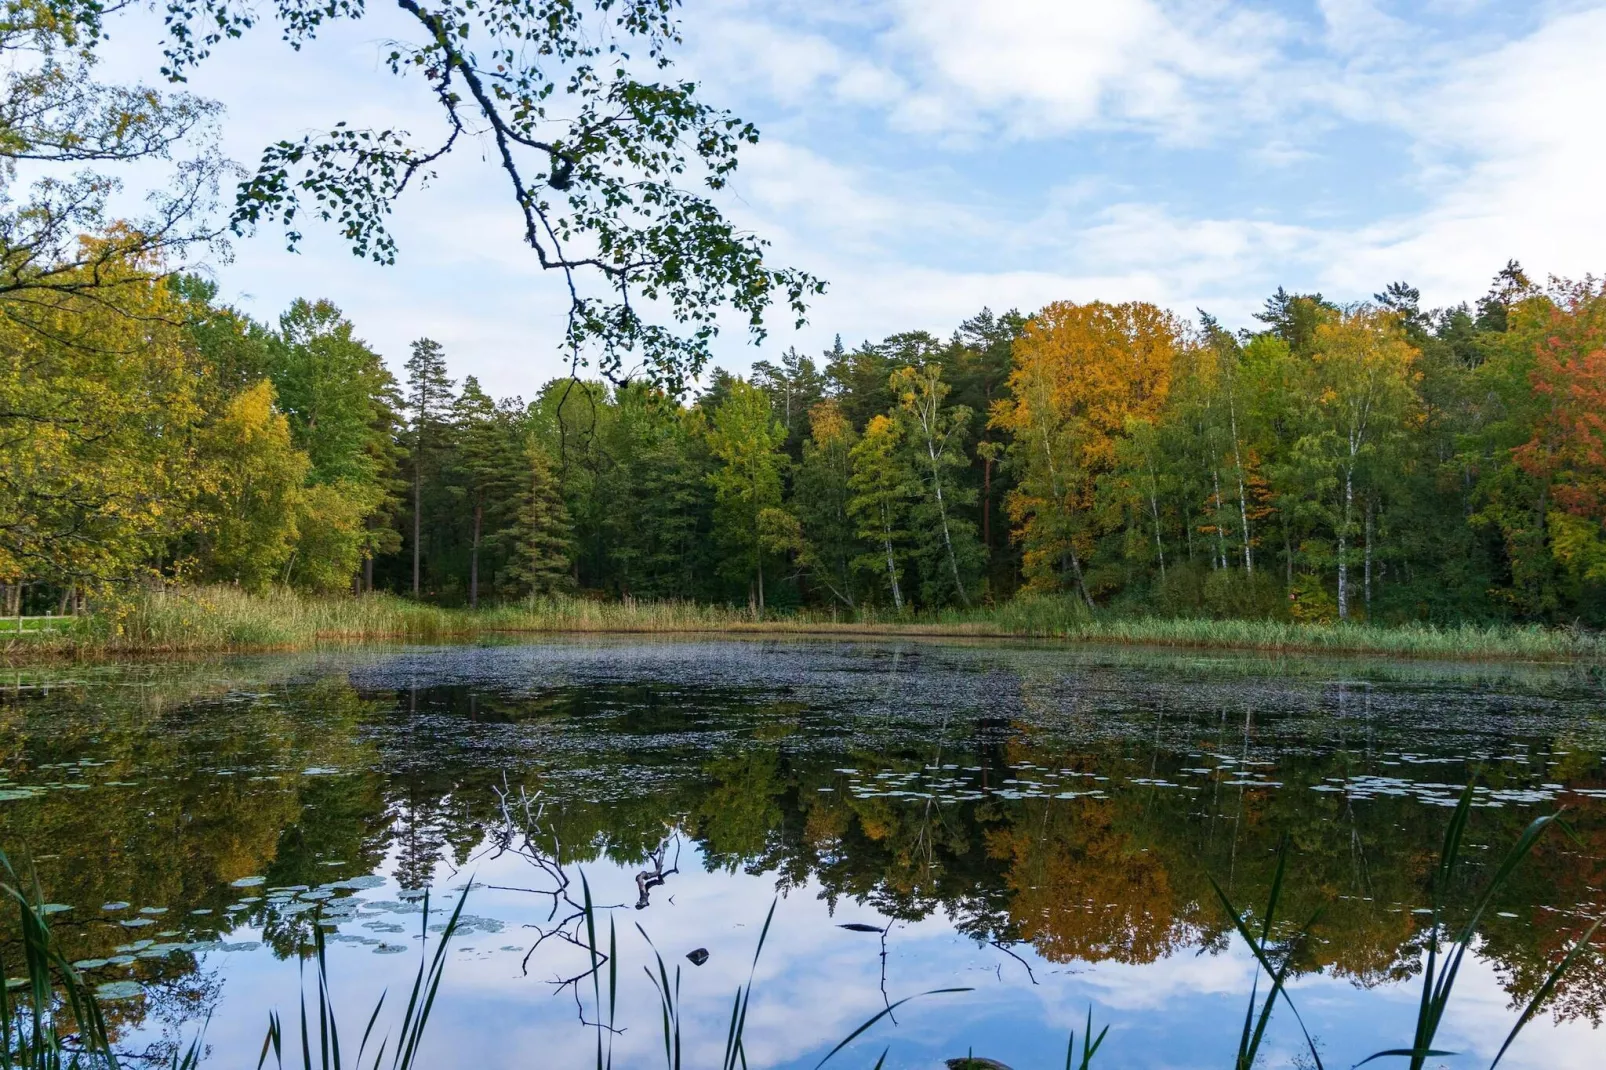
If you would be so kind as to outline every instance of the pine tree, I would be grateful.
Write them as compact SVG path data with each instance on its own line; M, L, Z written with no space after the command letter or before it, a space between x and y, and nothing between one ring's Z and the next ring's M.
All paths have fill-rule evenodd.
M510 402L500 407L481 389L475 376L465 378L462 392L453 406L451 420L456 446L452 464L450 494L463 502L470 528L469 607L478 608L481 552L488 521L494 527L502 515L514 509L527 462L515 434Z
M452 401L452 380L447 377L444 351L439 344L427 337L413 342L411 355L405 365L408 375L406 403L410 420L409 434L412 449L413 499L412 594L416 598L421 594L421 528L424 470L431 454L443 445L445 418Z
M824 397L825 379L812 360L789 348L781 357L779 365L766 361L754 362L751 382L769 396L772 410L786 432L784 447L794 461L800 460L802 443L809 431L809 412Z
M570 557L572 546L572 525L547 453L533 440L525 450L526 467L518 500L518 508L513 525L499 535L511 541L513 549L507 575L514 594L529 596L548 596L568 588L571 584Z

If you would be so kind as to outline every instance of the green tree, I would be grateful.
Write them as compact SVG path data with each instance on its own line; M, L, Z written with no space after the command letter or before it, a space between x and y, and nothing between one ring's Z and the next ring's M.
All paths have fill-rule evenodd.
M884 579L896 611L902 612L905 603L900 580L908 553L909 532L906 527L912 500L918 492L918 477L909 467L898 423L886 415L873 416L859 441L851 448L852 474L849 484L852 495L848 508L857 525L857 536L875 548L856 557L855 568Z
M274 385L280 409L288 419L296 446L307 453L312 465L310 479L315 483L377 483L380 477L381 451L374 448L374 437L383 433L381 408L397 387L378 354L354 335L354 327L330 301L297 299L279 319L278 345L273 348L267 373Z
M543 448L532 438L524 451L525 470L517 501L518 507L511 526L499 532L498 538L512 543L508 576L514 594L548 596L568 588L571 582L571 524L552 467Z
M610 566L616 580L610 587L634 597L707 597L706 580L709 573L712 489L706 479L711 466L707 445L700 433L702 411L684 409L663 391L641 382L618 388L602 440L608 459L602 481L608 505L602 516Z
M380 490L374 484L342 483L315 483L302 489L298 497L295 525L296 535L294 550L284 572L292 585L322 593L330 593L349 588L363 562L368 542L365 520L375 510Z
M967 589L981 561L973 526L955 511L975 501L975 489L961 483L956 474L969 467L963 446L971 412L968 408L944 405L951 387L942 379L942 366L933 360L916 367L906 367L893 374L890 385L897 397L904 438L913 455L913 465L920 473L921 492L913 513L918 544L917 557L921 563L922 599L928 605L941 604L953 596L967 608L971 602Z
M767 262L764 241L726 219L714 200L737 166L739 149L759 137L754 126L699 99L697 82L667 75L680 34L676 0L592 1L549 7L507 0L454 8L398 0L386 64L394 75L421 76L422 100L439 107L437 128L415 139L406 131L331 121L328 132L274 141L236 195L236 226L282 219L292 248L307 217L335 223L355 254L391 263L396 250L385 221L406 188L424 183L437 162L479 130L538 264L559 274L570 301L562 347L575 358L594 354L604 376L618 381L627 361L676 391L703 366L723 306L742 318L754 337L763 337L765 313L778 301L800 320L808 297L824 286L806 273ZM183 79L222 41L275 22L293 47L336 21L364 17L362 5L319 6L279 0L261 9L242 0L175 0L166 10L165 75ZM652 308L664 309L664 322L642 318ZM91 0L72 0L72 8L91 8Z
M751 383L769 395L772 410L787 433L784 447L794 461L800 459L803 441L809 433L809 415L813 407L823 399L826 380L811 359L789 348L781 356L778 364L767 361L758 361L753 364Z
M448 415L452 400L453 381L448 376L442 347L431 339L422 338L414 342L406 367L408 375L406 399L413 494L412 525L412 596L418 598L421 592L422 524L425 476L446 444L449 427Z
M778 449L785 440L785 431L774 419L768 398L762 390L738 378L731 385L728 397L715 409L707 436L710 450L718 465L707 477L716 497L715 519L717 536L728 549L731 569L750 578L750 598L762 614L765 604L763 560L766 547L759 519L766 510L779 509L782 503L782 475L788 460Z
M1309 387L1312 427L1301 448L1329 470L1337 499L1332 509L1337 579L1337 610L1340 620L1349 619L1351 602L1350 559L1360 517L1356 501L1358 480L1388 464L1378 456L1408 432L1407 422L1414 419L1415 399L1413 388L1417 352L1403 336L1396 318L1364 306L1335 315L1317 326L1313 346Z
M1012 554L1002 553L995 562L994 503L1003 499L1013 487L1012 473L998 462L1007 450L1009 434L986 423L995 405L1008 401L1009 378L1014 366L1013 346L1025 328L1025 317L1013 309L998 316L986 309L959 324L944 355L944 366L953 385L952 404L965 406L981 417L984 426L979 428L973 463L980 488L978 525L990 585L1000 584L1009 589L1009 571L1015 564Z
M855 525L849 510L853 469L852 451L859 438L834 399L817 403L809 414L811 433L802 445L802 460L795 477L792 504L798 518L803 546L800 563L810 571L811 577L851 610L856 604L853 562L860 552Z
M520 441L521 435L510 405L499 407L484 393L475 377L468 376L449 414L455 446L449 472L449 492L466 506L470 535L468 596L471 609L479 605L481 551L488 521L494 530L503 515L519 507L516 496L529 481L527 469L530 462Z

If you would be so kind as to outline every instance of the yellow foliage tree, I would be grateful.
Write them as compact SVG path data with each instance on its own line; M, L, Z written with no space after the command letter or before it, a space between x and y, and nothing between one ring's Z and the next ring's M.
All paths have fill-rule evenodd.
M190 497L190 432L201 416L201 365L180 324L183 319L156 263L98 255L99 241L85 239L86 257L97 262L97 278L80 278L84 292L72 292L73 271L62 272L63 292L0 297L0 581L38 581L90 589L134 577L156 559L166 538L180 526Z
M195 564L204 577L259 590L280 579L291 564L299 533L298 521L305 504L304 482L310 466L307 455L292 446L287 419L275 409L273 385L264 380L246 389L230 401L221 416L201 433L197 470L197 527L199 543Z
M991 424L1015 436L1011 452L1020 480L1005 503L1017 537L1024 545L1024 568L1029 588L1058 591L1064 584L1067 565L1083 600L1093 605L1081 564L1091 551L1094 533L1088 511L1097 477L1114 463L1118 439L1132 419L1155 419L1169 392L1173 366L1186 345L1183 326L1171 313L1143 301L1123 304L1055 302L1035 314L1014 344L1014 369L1010 377L1011 397L994 405Z

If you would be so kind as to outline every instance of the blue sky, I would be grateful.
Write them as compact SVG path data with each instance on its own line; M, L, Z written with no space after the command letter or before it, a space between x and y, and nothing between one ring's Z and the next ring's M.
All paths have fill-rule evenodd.
M1321 0L1298 3L1137 0L686 0L681 71L703 82L706 97L758 123L765 136L743 159L728 209L773 242L777 258L823 275L832 286L800 333L778 322L762 352L823 349L839 331L849 343L917 327L943 334L984 305L1029 311L1052 299L1154 300L1190 316L1199 306L1240 327L1278 284L1353 301L1404 278L1436 305L1476 297L1509 256L1539 275L1606 271L1606 140L1599 135L1606 76L1606 3L1505 0ZM442 341L456 372L477 374L493 393L529 395L559 368L557 279L542 275L518 241L516 216L492 166L468 150L396 214L401 261L388 269L358 262L328 235L311 236L299 256L286 253L273 230L236 243L233 261L214 265L225 296L265 318L299 295L332 298L394 365L420 334ZM326 127L339 119L433 130L434 116L419 84L397 82L379 67L383 40L399 26L377 11L293 54L270 29L228 44L191 80L193 89L226 105L226 151L249 165L268 141ZM121 75L151 70L153 25L135 21L115 39L107 65ZM760 355L733 330L719 346L720 363L740 371Z

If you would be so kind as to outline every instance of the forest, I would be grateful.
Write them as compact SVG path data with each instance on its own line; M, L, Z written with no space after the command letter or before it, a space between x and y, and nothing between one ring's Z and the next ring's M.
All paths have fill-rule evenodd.
M645 381L557 378L524 397L493 398L432 339L414 341L397 377L329 300L299 300L269 324L220 302L214 283L125 256L97 266L97 285L40 302L10 297L0 325L0 572L7 614L70 611L85 600L154 585L210 583L329 592L386 590L448 606L475 606L545 595L746 605L761 613L876 610L913 614L1049 594L1128 614L1359 621L1606 623L1606 287L1598 280L1536 282L1511 262L1476 301L1431 311L1401 282L1356 305L1278 289L1246 331L1142 303L1056 302L1032 313L979 311L944 338L916 329L810 356L790 350L740 376L715 369L681 395Z

